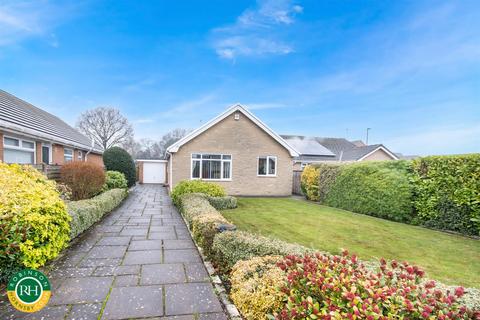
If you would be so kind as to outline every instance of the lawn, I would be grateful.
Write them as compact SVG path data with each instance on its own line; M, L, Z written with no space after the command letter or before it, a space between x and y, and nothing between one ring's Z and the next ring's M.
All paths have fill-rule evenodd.
M225 217L235 224L239 229L274 237L332 253L339 253L342 248L357 254L361 259L367 259L383 257L402 261L406 260L423 267L429 277L447 284L454 284L480 288L480 240L473 239L367 216L291 198L240 198L237 209L221 211Z

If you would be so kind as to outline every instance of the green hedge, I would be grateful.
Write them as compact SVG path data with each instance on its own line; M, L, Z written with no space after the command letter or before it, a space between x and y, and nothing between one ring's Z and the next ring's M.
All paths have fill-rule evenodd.
M113 189L118 189L116 188L124 189L128 187L128 182L126 179L124 174L118 171L107 171L105 175L105 183L103 187L103 191L107 191Z
M209 202L209 197L203 194L191 193L193 194L185 194L180 197L180 210L188 224L192 232L194 239L199 246L203 248L204 252L207 256L211 256L211 249L214 237L219 231L219 225L228 225L229 223Z
M173 189L171 194L172 202L177 206L181 205L180 202L180 197L185 194L194 193L201 193L209 196L216 197L222 197L227 195L223 187L219 185L214 183L197 180L183 180L178 183Z
M341 164L320 164L315 166L318 171L318 198L320 203L324 202L328 194L335 182L343 167Z
M134 161L130 154L125 150L119 147L113 147L106 150L103 154L103 161L105 166L107 170L112 171L117 171L123 173L128 183L128 187L135 185L136 181L136 169Z
M311 251L311 250L300 245L288 243L277 239L265 237L247 232L239 231L231 231L217 234L213 241L212 251L215 263L225 272L230 271L233 266L240 260L247 260L259 256L265 256L274 255L284 256L290 254L294 254L301 255Z
M470 155L444 156L432 156L414 160L412 164L414 173L413 180L415 187L415 207L418 213L418 220L426 226L459 232L470 235L480 235L480 154L472 154Z
M404 161L385 161L381 162L368 162L346 165L341 168L333 184L328 186L328 194L326 194L324 203L327 205L355 212L402 222L411 222L413 215L413 188L410 181L409 164Z
M128 193L126 189L112 189L90 199L69 202L67 205L68 209L68 212L72 218L70 225L70 238L72 239L76 237L102 218L107 213L114 209L124 200Z
M232 196L216 197L209 197L211 196L207 197L207 198L209 202L215 209L220 210L233 209L237 207L237 200L236 198Z

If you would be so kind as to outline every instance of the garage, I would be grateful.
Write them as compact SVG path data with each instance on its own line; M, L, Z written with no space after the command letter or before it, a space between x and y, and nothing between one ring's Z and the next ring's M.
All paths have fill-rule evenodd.
M139 167L139 179L140 183L151 184L166 184L166 174L167 160L137 160Z

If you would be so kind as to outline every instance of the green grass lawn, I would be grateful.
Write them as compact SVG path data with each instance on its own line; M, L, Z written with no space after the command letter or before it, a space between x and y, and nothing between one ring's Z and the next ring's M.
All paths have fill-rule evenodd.
M278 238L290 242L298 243L306 246L333 253L340 253L342 248L356 254L363 259L367 259L384 257L388 259L405 260L423 267L429 277L447 284L454 284L480 288L480 241L468 238L395 222L389 221L291 198L239 198L237 209L221 211L225 217L235 224L240 229Z

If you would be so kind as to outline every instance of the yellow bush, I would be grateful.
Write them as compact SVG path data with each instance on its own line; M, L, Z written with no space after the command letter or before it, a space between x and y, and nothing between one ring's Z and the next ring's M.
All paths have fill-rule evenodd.
M245 319L252 320L267 319L267 315L273 313L273 311L281 309L283 294L277 289L283 284L286 279L286 275L281 269L276 266L277 262L282 259L280 256L266 256L262 257L256 257L246 261L240 261L236 263L231 272L231 291L230 295L233 301Z
M40 173L31 166L9 165L0 162L0 278L4 278L9 271L22 266L30 268L37 268L45 264L49 260L55 258L61 250L67 246L69 239L69 225L70 217L67 212L66 207L57 190L55 182L48 180Z
M301 180L301 184L302 190L308 199L314 201L319 201L319 173L320 173L319 169L313 166L307 165L304 169L302 173Z

